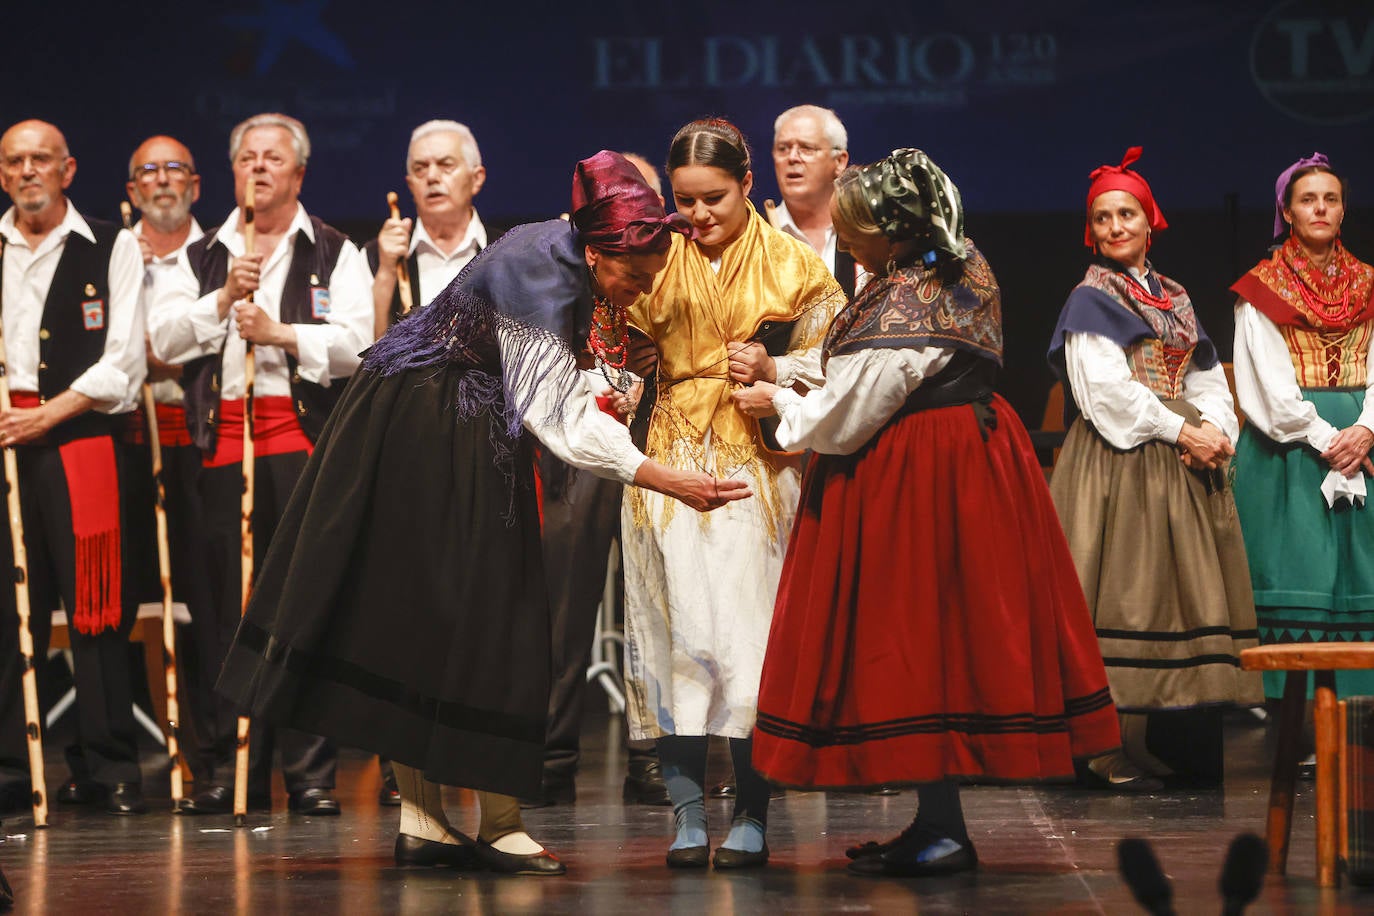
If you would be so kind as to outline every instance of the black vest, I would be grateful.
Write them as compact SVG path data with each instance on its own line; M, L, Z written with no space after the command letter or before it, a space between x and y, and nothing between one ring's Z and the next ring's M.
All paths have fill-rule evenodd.
M407 259L413 305L417 307L423 303L417 253L411 252ZM363 249L371 275L375 278L379 265L379 251L376 238L365 244ZM398 282L393 292L387 327L394 325L404 314L400 296L400 286Z
M115 223L86 219L96 239L94 243L74 232L68 233L45 300L39 335L38 394L44 402L70 389L71 384L103 357L109 322L109 265L115 240L121 228ZM47 440L55 444L113 432L117 420L109 415L89 410L60 424L48 434Z
M846 295L847 300L852 301L855 295L856 277L856 262L850 253L837 247L835 253L835 261L832 273Z
M315 317L311 305L312 287L327 287L346 236L312 216L311 220L316 240L313 244L304 232L298 232L280 303L280 321L289 324L325 324L328 320ZM205 452L212 453L216 447L222 373L223 352L219 352L187 362L182 377L187 425L194 443ZM287 352L291 391L297 418L307 438L313 443L321 433L329 414L343 393L345 380L335 380L328 388L301 379L296 358ZM229 251L216 237L217 228L208 230L204 236L187 249L188 262L199 282L202 297L222 287L227 279Z

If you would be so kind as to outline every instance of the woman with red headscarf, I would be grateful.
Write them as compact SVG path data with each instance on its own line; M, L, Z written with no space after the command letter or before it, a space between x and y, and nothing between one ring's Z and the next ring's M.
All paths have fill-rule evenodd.
M1090 760L1080 774L1088 784L1120 791L1156 791L1174 770L1145 746L1150 714L1166 710L1183 713L1223 704L1258 701L1258 680L1238 670L1238 652L1257 642L1248 567L1226 471L1238 431L1237 418L1215 347L1202 329L1185 288L1154 270L1147 257L1153 234L1168 227L1146 180L1130 167L1142 150L1130 148L1120 166L1103 166L1091 173L1085 242L1097 255L1061 312L1048 357L1068 391L1070 410L1076 413L1050 486L1095 624L1121 726L1123 749ZM1220 756L1220 723L1203 716L1198 761Z
M1346 182L1332 170L1326 156L1316 153L1289 166L1276 181L1275 249L1230 288L1237 293L1235 345L1236 390L1248 422L1236 449L1237 504L1245 532L1262 642L1374 641L1374 511L1367 503L1367 473L1374 473L1368 454L1374 442L1374 400L1368 396L1374 325L1374 268L1356 259L1339 239L1346 203ZM1336 684L1343 695L1374 693L1374 671L1338 671ZM1264 678L1270 697L1282 697L1283 683L1277 672Z
M622 155L604 151L579 163L574 177L572 218L517 227L481 253L432 304L402 321L368 352L322 435L282 518L217 688L257 718L379 753L393 760L402 799L397 865L432 865L526 874L561 874L566 868L525 833L515 796L533 796L540 788L550 672L549 622L528 431L561 460L593 473L670 495L701 512L750 495L747 485L649 461L632 445L626 428L599 410L573 355L589 344L614 384L625 386L626 308L651 287L675 232L687 231L685 220L666 216L660 200ZM482 820L476 842L449 826L437 784L478 789Z

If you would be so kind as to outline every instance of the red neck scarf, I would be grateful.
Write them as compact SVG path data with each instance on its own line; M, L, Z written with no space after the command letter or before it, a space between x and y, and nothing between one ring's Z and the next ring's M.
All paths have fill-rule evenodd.
M1289 326L1316 331L1344 331L1374 319L1374 267L1357 260L1337 239L1333 256L1324 271L1317 269L1296 239L1290 237L1281 247L1234 283L1231 289L1280 326Z

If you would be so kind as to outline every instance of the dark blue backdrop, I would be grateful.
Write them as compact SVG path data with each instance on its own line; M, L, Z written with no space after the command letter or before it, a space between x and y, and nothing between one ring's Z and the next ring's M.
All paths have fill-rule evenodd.
M925 147L961 184L971 211L1076 210L1088 170L1139 142L1147 148L1139 168L1152 179L1164 209L1209 206L1230 191L1259 207L1278 169L1318 147L1358 174L1367 171L1374 130L1374 5L1350 2L1022 2L914 3L878 2L509 4L256 0L202 5L154 0L145 3L56 5L60 20L38 16L5 32L3 120L38 115L65 129L83 172L72 194L87 209L113 211L128 153L145 135L163 131L187 140L205 173L206 214L228 208L226 142L228 128L246 115L275 108L302 118L316 145L304 200L325 218L343 220L381 213L386 189L399 188L408 131L428 117L454 117L475 129L491 177L480 204L495 215L534 216L564 209L571 163L601 147L636 149L659 162L677 125L706 113L729 116L765 154L775 113L795 103L815 102L837 108L849 128L854 160L868 162L903 144ZM766 154L758 176L760 197L776 193Z
M872 161L897 146L921 146L946 168L965 194L969 230L987 254L1003 286L1008 347L1003 389L1034 426L1050 382L1042 354L1059 306L1082 272L1081 216L1088 171L1138 143L1146 148L1140 163L1172 225L1152 251L1160 268L1188 286L1214 339L1229 354L1230 281L1264 251L1274 176L1292 160L1320 148L1351 177L1355 207L1374 198L1374 3L1343 0L972 2L741 2L454 3L243 0L205 5L159 0L136 5L79 1L5 17L0 122L40 116L63 127L81 167L71 194L86 213L115 218L131 150L150 133L171 133L191 146L205 179L200 220L213 225L231 208L226 140L231 125L256 112L279 109L305 121L315 146L303 196L308 209L365 238L385 214L385 191L401 191L408 132L425 119L448 116L472 126L490 176L478 207L497 226L566 210L573 162L599 148L632 149L660 162L678 125L708 113L738 122L761 155L755 200L777 195L768 150L774 115L793 104L812 102L835 107L848 126L854 162ZM1367 209L1347 217L1345 237L1357 255L1374 260L1374 229Z

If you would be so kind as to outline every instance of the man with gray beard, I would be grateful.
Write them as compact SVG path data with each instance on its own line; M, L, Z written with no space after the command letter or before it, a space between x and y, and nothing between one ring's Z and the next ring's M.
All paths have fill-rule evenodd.
M204 669L200 659L215 658L205 559L204 530L199 492L200 451L192 444L185 417L180 367L158 361L148 347L147 376L154 395L162 457L173 597L191 613L190 640L178 657L183 707L182 722L192 726L180 734L182 751L196 775L199 759L195 738L208 732L204 722L216 671ZM200 196L200 181L190 149L172 137L158 135L143 141L130 157L126 193L142 217L132 230L139 243L145 268L142 287L145 315L160 286L165 284L190 245L204 234L190 209ZM138 597L144 601L161 601L154 508L155 494L146 416L142 407L129 417L121 445L130 473L122 491L126 520L125 544L137 581Z

